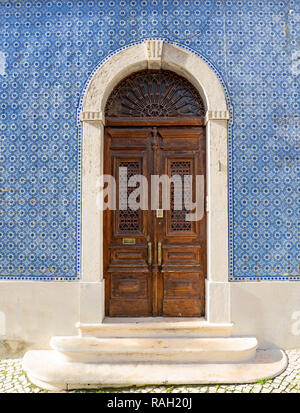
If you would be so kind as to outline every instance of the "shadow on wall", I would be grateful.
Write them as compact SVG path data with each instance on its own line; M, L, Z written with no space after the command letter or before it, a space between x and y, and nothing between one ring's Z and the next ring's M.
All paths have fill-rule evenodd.
M18 340L0 340L0 359L8 358L12 359L15 358L19 358L23 356L27 350L28 348L28 343Z
M300 325L300 311L298 320L295 315L295 310L299 296L299 290L283 283L248 283L242 283L231 283L232 321L234 324L232 335L252 335L257 337L260 348L264 349L269 348L298 348L300 345L300 328L297 323Z

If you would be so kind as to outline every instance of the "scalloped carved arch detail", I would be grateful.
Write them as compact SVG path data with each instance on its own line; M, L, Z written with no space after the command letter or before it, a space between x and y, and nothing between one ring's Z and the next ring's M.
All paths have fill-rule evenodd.
M203 117L205 114L205 109L203 101L198 91L191 83L181 76L169 70L143 70L134 73L128 76L117 85L109 96L105 109L105 116L111 118L176 118L187 118L192 116Z

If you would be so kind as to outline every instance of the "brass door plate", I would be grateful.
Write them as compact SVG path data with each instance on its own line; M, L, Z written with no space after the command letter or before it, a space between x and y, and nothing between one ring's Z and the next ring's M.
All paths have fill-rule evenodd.
M134 238L123 238L122 240L122 244L129 245L135 245L136 243L136 239Z
M156 212L156 217L159 218L163 218L164 212L164 210L162 209L157 209Z

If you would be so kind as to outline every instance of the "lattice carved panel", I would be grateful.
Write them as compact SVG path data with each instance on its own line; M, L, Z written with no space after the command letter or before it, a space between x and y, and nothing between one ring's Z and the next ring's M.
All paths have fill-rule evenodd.
M177 117L204 116L205 111L203 102L197 90L184 78L170 71L164 70L144 70L135 73L124 79L113 91L108 100L104 114L109 117L144 118L164 118Z
M186 221L186 217L187 211L184 206L184 193L183 188L185 187L186 190L191 191L192 188L187 188L187 181L184 186L184 175L191 175L191 163L188 161L171 161L170 166L171 176L177 175L181 176L182 182L182 193L176 194L174 190L174 185L172 185L171 194L171 215L170 219L171 223L171 231L192 231L192 226L190 221ZM182 210L175 210L175 203L176 201L175 196L181 196Z
M136 211L132 210L129 207L125 210L119 210L119 231L126 233L131 232L135 232L140 230L139 212L137 209ZM138 161L123 161L119 163L119 168L127 168L127 183L132 176L141 174L141 163ZM127 196L127 202L131 192L136 188L128 187L126 195L121 192L121 196Z

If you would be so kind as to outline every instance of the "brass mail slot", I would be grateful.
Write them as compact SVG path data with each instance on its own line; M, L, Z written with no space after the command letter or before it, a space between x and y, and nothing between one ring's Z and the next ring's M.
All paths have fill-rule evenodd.
M123 238L122 240L122 244L128 245L132 245L136 244L136 239L134 238Z

